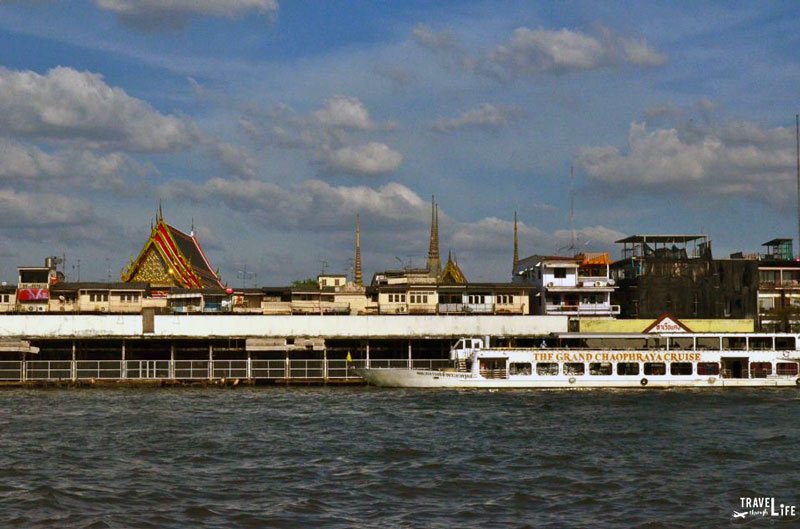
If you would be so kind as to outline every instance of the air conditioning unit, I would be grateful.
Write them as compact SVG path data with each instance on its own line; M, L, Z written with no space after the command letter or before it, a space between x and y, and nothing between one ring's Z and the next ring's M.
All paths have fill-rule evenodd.
M36 309L36 307L30 305L26 307L26 310L29 312L34 312Z
M100 307L100 311L103 312L107 312L108 310L108 308L104 306L102 307Z
M596 287L598 287L602 286L602 282L598 281L594 283L595 288Z
M547 287L553 287L554 285L554 283L552 282L548 282L547 285Z
M47 310L47 306L45 305L39 305L41 306L37 306L36 310L38 311L36 312L46 312Z

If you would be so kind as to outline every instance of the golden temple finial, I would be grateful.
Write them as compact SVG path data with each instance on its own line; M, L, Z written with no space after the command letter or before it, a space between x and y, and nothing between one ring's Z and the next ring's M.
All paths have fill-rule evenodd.
M429 251L427 263L427 267L429 274L435 277L439 276L441 272L441 264L439 252L438 218L438 206L435 201L435 196L432 195L431 231L430 238Z
M354 273L354 283L359 286L363 286L362 264L361 260L360 239L360 216L361 215L357 214L356 221L356 245L355 250Z
M158 217L157 217L159 222L163 221L162 201L159 198L158 213Z
M514 215L514 229L513 252L513 260L512 273L516 270L519 260L518 235L518 228L517 213L515 210Z

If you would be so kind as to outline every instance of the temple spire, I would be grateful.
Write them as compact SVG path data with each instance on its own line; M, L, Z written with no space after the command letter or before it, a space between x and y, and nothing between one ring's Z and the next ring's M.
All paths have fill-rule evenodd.
M357 214L356 221L356 235L355 250L354 273L354 280L355 284L359 286L363 286L362 264L361 260L360 237L360 216L361 215Z
M516 270L519 260L518 234L518 228L517 213L515 210L514 215L514 229L513 252L513 262L512 273Z
M438 206L435 201L435 197L432 195L432 200L431 229L429 249L427 264L428 271L431 276L438 277L441 272L441 264L439 252L438 218Z
M158 210L157 218L157 222L159 222L163 221L162 203L161 199L159 199Z

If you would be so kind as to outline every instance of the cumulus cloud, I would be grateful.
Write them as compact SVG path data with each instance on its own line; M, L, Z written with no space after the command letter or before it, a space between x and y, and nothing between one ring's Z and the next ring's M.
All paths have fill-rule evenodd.
M69 185L73 186L77 185L99 190L122 190L130 177L139 177L154 169L143 166L122 153L116 152L105 154L98 154L88 150L66 149L48 153L31 144L26 144L0 138L0 179L14 184L47 185L48 187Z
M8 188L1 188L0 193L0 215L4 219L3 224L4 228L26 227L41 227L57 225L72 225L90 222L94 216L93 210L89 201L48 193L33 193L21 192Z
M334 149L323 148L320 162L327 172L372 176L383 174L397 170L404 159L399 152L393 150L383 143L371 142L366 144L357 146L347 146Z
M681 128L665 128L648 131L645 123L631 123L627 148L623 149L614 146L586 147L579 150L576 163L586 171L590 181L598 185L623 187L629 191L687 192L758 197L773 203L784 203L793 192L795 156L793 130L781 127L767 129L751 122L739 121L721 125L703 126L691 121Z
M516 107L500 105L496 106L488 103L484 103L477 108L465 111L457 117L453 118L441 118L435 121L431 128L438 132L445 132L468 128L491 129L497 129L508 126L520 116L521 110Z
M510 252L513 247L513 221L491 217L487 217L474 222L456 224L449 241L452 248L460 251L464 250ZM538 228L526 225L522 222L518 222L518 231L520 240L527 247L544 245L548 239L547 234Z
M141 29L175 29L183 27L191 18L201 16L235 18L254 12L260 15L275 16L280 8L277 0L94 0L95 5L99 8L116 14L120 21Z
M657 50L643 39L622 36L607 28L600 26L589 32L564 28L559 30L522 28L515 29L508 41L488 51L471 56L460 46L450 30L437 32L420 23L412 32L412 38L420 45L446 58L448 63L467 71L471 71L505 81L543 74L562 74L620 67L626 65L641 67L653 67L663 65L668 59L666 54Z
M458 43L453 32L449 29L442 30L437 32L427 25L421 23L416 25L412 31L412 37L418 44L426 48L437 50L443 50L454 49L459 47Z
M366 130L372 129L374 126L370 119L368 111L366 107L358 98L339 95L328 99L324 108L314 113L314 115L324 127L325 126Z
M245 148L228 143L215 141L208 141L207 146L208 150L215 159L231 174L245 178L253 178L257 175L258 163L252 154Z
M650 67L662 65L667 61L667 56L653 48L642 39L634 39L621 36L606 28L600 28L593 34L564 28L560 30L534 29L522 27L515 30L507 43L497 46L494 50L479 61L478 70L486 74L506 79L511 79L545 73L561 74L621 66L627 64L643 67Z
M356 212L378 224L405 224L417 225L426 220L427 203L410 189L398 183L389 183L376 189L364 186L333 186L321 180L311 180L289 188L257 180L235 180L215 178L200 184L189 182L173 182L163 187L161 191L166 198L196 202L220 201L231 209L258 220L267 226L318 229L329 229L337 227L351 227Z
M604 226L598 225L574 230L576 242L579 247L575 250L579 252L586 251L608 251L613 248L615 241L625 238L627 234ZM572 240L572 231L568 230L556 230L553 234L553 238L556 243L562 246Z
M114 148L129 151L152 152L175 151L189 147L198 138L194 125L186 119L160 113L144 101L131 97L122 89L109 86L99 74L78 71L67 67L56 67L43 75L30 71L16 71L0 68L0 131L40 139L80 142L90 147Z

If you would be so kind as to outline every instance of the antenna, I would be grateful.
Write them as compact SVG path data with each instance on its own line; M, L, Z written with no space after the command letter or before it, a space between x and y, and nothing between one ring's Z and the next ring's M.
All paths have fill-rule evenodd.
M797 186L798 194L797 198L798 210L798 244L799 242L798 250L800 255L800 114L796 114L796 136L797 176Z
M254 278L256 274L252 272L247 272L247 265L248 264L244 263L243 268L237 272L237 278L242 279L242 288L247 288L247 283L249 279Z
M574 253L576 246L576 236L574 226L574 166L571 164L570 169L571 176L569 192L570 204L570 213L569 220L571 236L570 246L570 250Z

